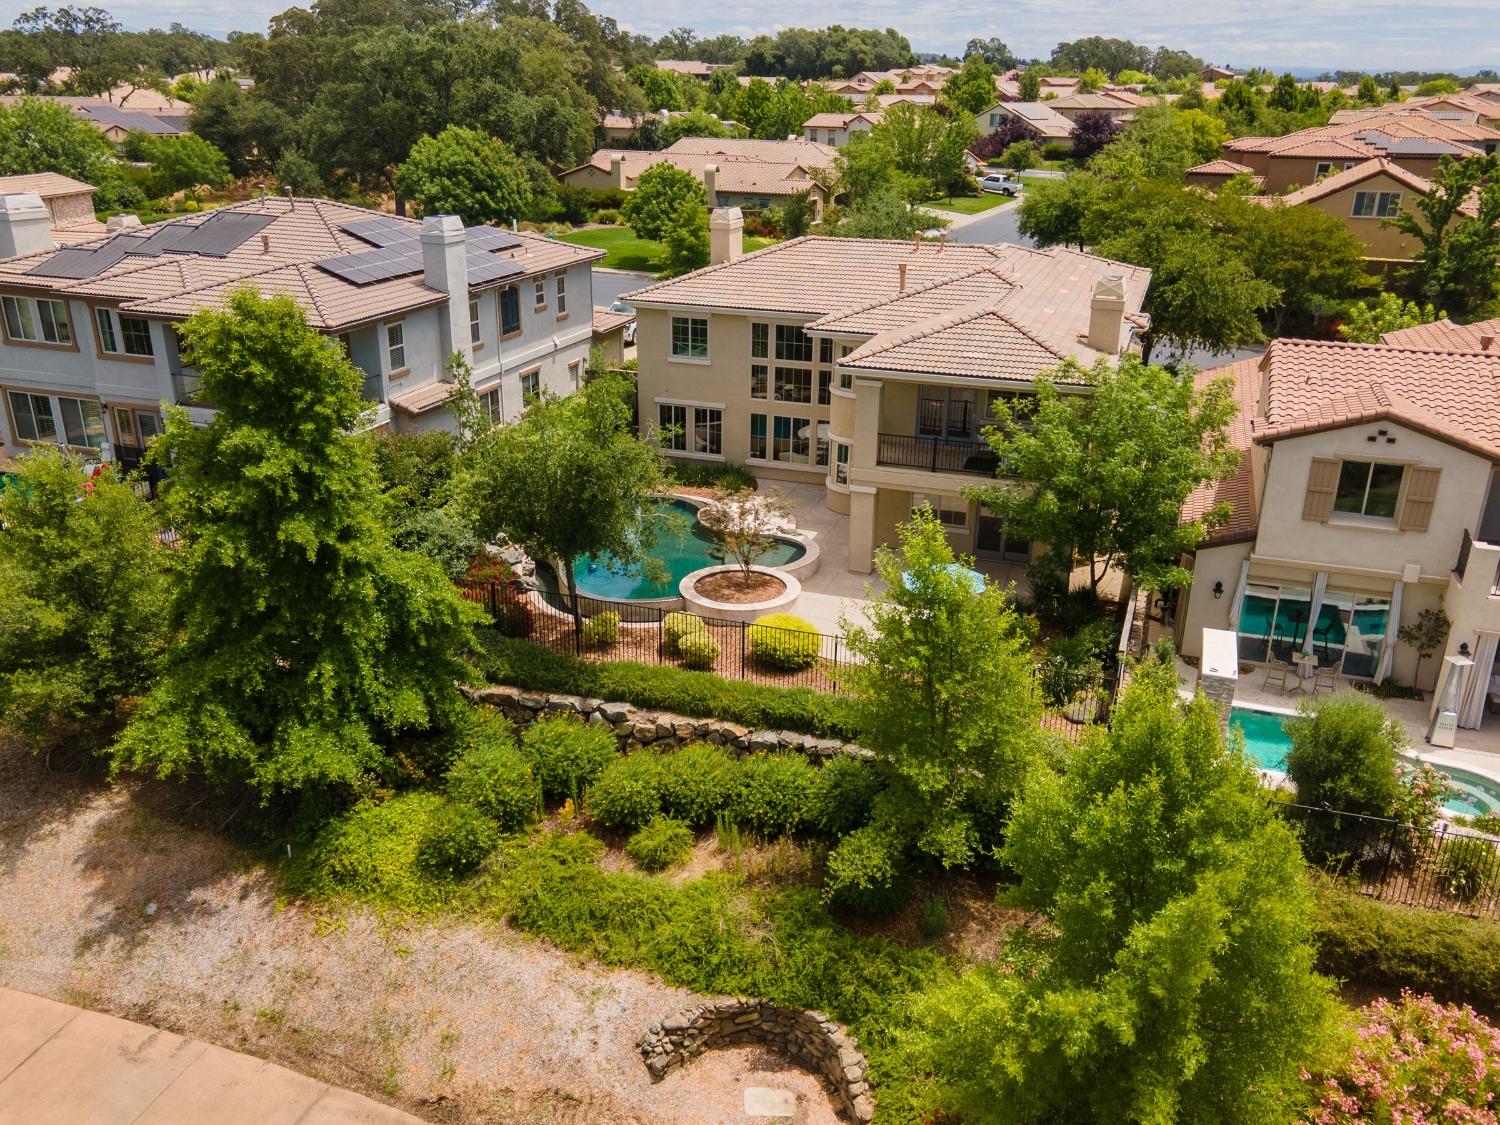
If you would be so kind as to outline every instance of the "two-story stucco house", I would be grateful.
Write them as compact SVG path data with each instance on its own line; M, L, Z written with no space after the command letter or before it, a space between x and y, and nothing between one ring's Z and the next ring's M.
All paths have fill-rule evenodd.
M849 113L829 112L816 114L806 120L802 125L803 136L808 142L825 144L836 148L845 146L853 136L860 133L868 133L884 120L884 113L879 111L862 111Z
M1215 502L1229 502L1233 517L1196 550L1191 588L1179 598L1173 619L1183 654L1197 656L1203 627L1237 630L1242 663L1291 662L1292 654L1353 679L1415 681L1418 655L1397 633L1425 610L1441 609L1452 623L1446 654L1472 653L1478 666L1460 716L1461 725L1475 727L1481 720L1500 638L1500 439L1500 322L1466 328L1441 323L1391 334L1375 345L1296 340L1275 340L1264 356L1200 374L1200 379L1230 376L1241 408L1230 435L1245 452L1236 478L1193 495L1185 509L1193 517ZM1421 670L1422 686L1431 686L1438 660L1429 660Z
M150 227L112 219L110 231L59 247L40 198L26 194L0 197L0 394L3 452L14 456L33 443L61 444L87 454L132 458L160 429L162 404L185 404L201 418L211 406L195 399L196 375L182 363L174 325L200 309L219 306L234 286L249 282L265 294L291 295L317 330L339 341L364 375L365 396L374 404L373 424L402 430L451 427L449 358L458 351L472 364L474 386L494 419L509 419L522 410L526 395L542 388L565 394L580 384L594 329L590 263L602 252L492 227L464 228L455 216L432 216L420 223L322 199L265 198Z
M998 397L1032 394L1035 376L1071 358L1086 366L1122 355L1145 318L1140 313L1150 271L1065 249L804 237L740 256L738 211L721 208L710 220L715 265L626 295L638 314L639 405L643 428L656 427L673 457L746 463L761 477L821 484L829 509L849 515L849 566L868 573L876 546L894 540L896 526L924 502L940 514L955 548L991 559L1024 563L1031 544L1007 539L1002 520L962 496L962 489L994 476L995 460L982 434Z

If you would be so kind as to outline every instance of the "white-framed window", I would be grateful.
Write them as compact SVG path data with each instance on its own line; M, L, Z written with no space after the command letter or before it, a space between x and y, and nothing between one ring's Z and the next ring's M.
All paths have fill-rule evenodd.
M74 339L66 303L58 300L5 296L3 300L4 321L7 333L12 340L68 345L73 344Z
M659 441L664 449L707 457L723 457L723 412L722 407L687 403L658 402Z
M750 398L765 400L768 396L768 383L769 377L767 364L762 363L751 363L750 368Z
M521 373L520 379L523 402L528 402L533 399L539 394L540 386L540 368L536 368Z
M487 414L492 423L497 424L503 421L500 386L498 384L492 389L478 395L481 406Z
M470 323L469 327L471 344L480 344L482 340L482 333L480 315L480 302L478 298L470 298L469 303L469 317Z
M775 358L779 360L811 364L813 360L813 341L801 327L796 325L775 325Z
M848 484L848 467L850 448L847 443L837 442L835 446L835 479L838 484Z
M1359 191L1355 193L1352 213L1352 217L1368 217L1385 218L1395 215L1399 208L1401 192L1391 192Z
M914 514L924 507L930 507L945 528L962 529L968 526L968 512L966 503L958 497L934 494L912 493L912 510Z
M406 370L407 366L404 339L404 325L401 321L386 326L386 340L390 372L394 373Z
M751 325L751 359L769 359L769 324L754 321Z
M106 440L104 417L99 400L10 390L8 396L17 439L21 441L62 444L81 449L100 449Z
M556 289L557 315L561 317L567 313L566 273L557 273L556 278Z
M546 279L543 277L534 280L534 310L539 311L546 309Z
M989 114L989 126L993 128L998 128L1001 123L1001 114L997 112Z
M777 401L797 403L812 403L812 370L805 368L790 368L777 366L775 370L774 389L774 397Z
M1401 464L1353 460L1345 460L1340 465L1333 506L1333 512L1381 519L1395 519L1406 467Z
M707 359L709 354L708 318L675 316L671 320L671 355L676 358Z
M574 360L569 362L568 369L570 382L573 388L578 389L581 385L583 360Z
M96 308L95 313L101 351L108 353L146 357L153 356L154 352L149 322L141 318L122 315L109 308Z
M500 312L502 337L510 337L520 332L522 328L518 286L510 285L500 291Z
M1318 179L1329 174L1333 171L1333 163L1328 161L1321 161L1316 163L1315 167L1314 178Z
M808 417L755 414L750 415L750 459L801 465L827 464L826 425Z

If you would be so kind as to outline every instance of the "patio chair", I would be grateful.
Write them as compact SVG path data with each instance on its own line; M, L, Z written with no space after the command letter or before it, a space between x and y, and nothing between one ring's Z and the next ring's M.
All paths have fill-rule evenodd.
M1338 674L1336 665L1330 665L1326 667L1320 666L1315 671L1312 684L1311 693L1314 697L1321 691L1332 693L1336 691L1338 686Z
M1262 690L1269 690L1273 685L1284 694L1291 685L1289 678L1297 674L1297 670L1290 664L1272 655L1268 655L1266 663L1266 673L1262 683Z

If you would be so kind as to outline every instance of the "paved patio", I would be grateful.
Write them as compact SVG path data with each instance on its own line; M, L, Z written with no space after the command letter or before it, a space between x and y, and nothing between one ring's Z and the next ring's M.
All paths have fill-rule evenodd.
M0 1122L86 1125L418 1125L419 1119L396 1109L264 1061L161 1030L10 989L0 988Z

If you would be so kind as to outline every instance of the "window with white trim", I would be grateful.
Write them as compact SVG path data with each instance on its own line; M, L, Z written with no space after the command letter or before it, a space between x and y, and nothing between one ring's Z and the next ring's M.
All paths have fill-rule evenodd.
M673 316L671 322L671 356L681 358L708 359L709 353L708 318Z
M540 367L521 373L520 379L523 402L529 402L539 394L540 386Z
M570 381L573 388L578 389L581 385L583 360L574 360L569 362L568 367Z
M835 479L837 483L846 485L848 481L848 467L850 448L848 444L840 442L835 444Z
M96 308L95 314L101 352L148 357L155 355L149 322L141 318L120 315L115 310L107 308Z
M1333 162L1324 161L1316 162L1314 176L1315 180L1331 173L1333 169Z
M498 384L496 387L479 395L480 404L493 424L498 424L503 421L503 416L501 402L501 391Z
M1368 217L1385 218L1395 215L1399 209L1401 192L1393 192L1359 191L1355 193L1352 213L1352 217Z
M557 315L561 317L567 313L566 273L557 273L556 278L556 289Z
M915 515L924 507L930 507L944 527L958 529L966 528L968 523L968 512L966 503L958 497L935 494L912 493L912 510Z
M10 391L9 400L17 438L21 441L64 444L81 449L100 449L106 440L104 416L98 400L15 391Z
M543 277L534 280L534 308L537 312L546 308L546 279Z
M769 416L762 414L752 414L750 418L750 459L805 465L820 463L827 464L826 436L821 439L817 436L822 428L813 418L792 416ZM821 444L821 461L815 460L816 443Z
M389 365L389 370L393 373L407 369L404 339L404 326L402 322L386 325L386 337Z
M799 403L812 403L812 370L804 368L788 368L779 366L775 368L774 397L777 401Z
M762 363L752 363L750 367L751 376L750 383L750 398L765 400L768 396L768 387L769 375L767 365Z
M1398 503L1406 467L1401 464L1346 460L1341 463L1334 497L1333 512L1382 519L1393 519L1397 516Z
M812 340L800 325L776 325L775 330L775 359L810 364L813 360L813 345Z
M6 296L2 299L6 332L12 340L71 345L74 341L66 303L56 300Z
M471 298L469 302L470 336L471 344L479 344L482 340L482 335L480 315L480 303L478 298Z
M721 408L688 404L660 402L658 406L659 441L664 449L707 456L723 456L722 436L723 412Z
M839 389L848 390L852 389L853 373L851 370L841 369L839 373ZM840 360L845 359L853 350L853 345L841 345L839 351L839 356Z

